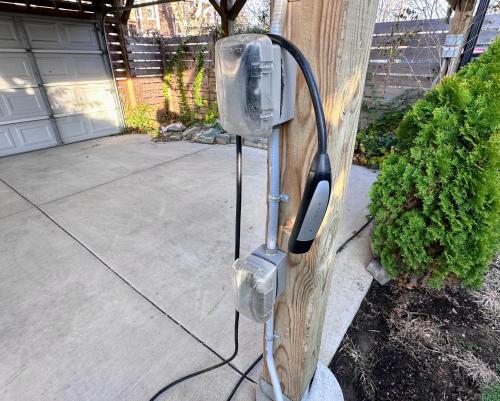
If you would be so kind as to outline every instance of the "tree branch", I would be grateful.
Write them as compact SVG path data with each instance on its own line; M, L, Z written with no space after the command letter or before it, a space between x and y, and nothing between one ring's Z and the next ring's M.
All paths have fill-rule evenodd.
M210 3L214 8L219 15L222 15L222 11L220 6L219 5L216 1L217 0L209 0Z
M247 0L236 0L235 2L228 12L228 15L230 19L234 21L239 14L244 5L246 4Z

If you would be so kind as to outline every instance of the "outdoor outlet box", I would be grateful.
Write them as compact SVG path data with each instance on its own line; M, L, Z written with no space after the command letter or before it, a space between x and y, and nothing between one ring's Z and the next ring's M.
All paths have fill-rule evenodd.
M273 127L281 124L293 118L295 109L296 65L295 59L278 45L273 45L269 37L261 34L243 34L228 37L217 41L215 54L216 62L216 72L217 96L221 126L228 132L248 138L267 137L271 135Z
M233 263L235 287L236 294L235 299L236 308L238 311L252 320L261 323L266 322L272 314L275 301L281 294L285 288L286 266L286 253L278 250L269 251L265 246L261 246L245 259L238 259Z

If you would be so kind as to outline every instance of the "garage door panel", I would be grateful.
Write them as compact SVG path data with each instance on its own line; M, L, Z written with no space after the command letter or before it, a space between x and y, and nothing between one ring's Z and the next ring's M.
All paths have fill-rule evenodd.
M30 46L36 50L81 50L94 51L99 50L99 44L97 35L95 31L95 27L91 24L85 24L61 22L42 21L25 18L24 24Z
M111 85L100 85L95 85L51 86L47 87L47 93L51 107L55 115L62 114L87 113L93 111L116 109L116 102L113 93L113 89Z
M62 24L62 28L64 31L67 42L70 46L71 50L77 48L81 50L99 50L99 45L98 38L95 31L95 27L93 25L81 24Z
M5 126L0 126L0 155L10 154L12 150L16 149L16 144L9 128Z
M0 122L6 122L23 119L41 117L47 115L42 96L39 88L28 88L24 89L10 89L0 90Z
M0 89L11 88L26 86L36 86L36 79L32 65L27 53L0 53Z
M49 119L35 121L2 126L0 126L0 156L9 155L34 150L41 149L57 145L56 137L52 126Z
M43 82L47 84L73 84L81 82L105 82L109 81L102 56L93 54L87 55L75 55L69 56L53 54L36 54L35 56Z
M118 133L122 127L121 112L112 75L108 67L105 54L101 51L98 33L94 23L49 17L25 16L15 18L3 15L0 19L0 156L4 156L54 146L60 143L69 143Z
M19 33L15 24L14 20L10 18L0 17L0 48L5 49L20 49L24 48Z
M69 143L83 140L117 133L120 127L118 115L118 110L110 110L112 111L97 112L72 116L56 118L57 123L62 140L65 143Z

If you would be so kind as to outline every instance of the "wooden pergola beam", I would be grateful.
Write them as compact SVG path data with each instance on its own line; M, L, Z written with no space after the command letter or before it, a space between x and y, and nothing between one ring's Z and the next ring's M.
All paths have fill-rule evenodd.
M122 24L127 24L130 17L131 12L131 8L127 10L123 11L120 19ZM133 6L134 4L134 0L127 0L125 6L128 7Z
M236 0L233 5L230 9L228 13L228 15L231 20L235 20L241 11L244 5L246 4L247 0Z

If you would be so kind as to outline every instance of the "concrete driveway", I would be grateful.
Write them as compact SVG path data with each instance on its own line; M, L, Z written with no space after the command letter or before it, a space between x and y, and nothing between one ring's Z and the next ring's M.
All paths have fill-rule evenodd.
M130 135L106 138L0 159L0 400L5 401L71 400L100 401L146 401L164 384L194 370L211 365L232 353L233 312L231 275L234 223L234 146L215 146L178 142L154 144L145 136ZM182 384L168 393L164 400L223 400L242 373L261 351L262 327L243 318L240 327L240 353L233 364ZM266 152L260 149L244 148L244 192L242 234L242 255L263 242L265 215ZM352 172L342 231L337 242L341 243L365 222L368 189L376 176L370 171L355 166ZM332 356L347 327L345 321L339 323L335 307L325 323L326 340L322 358L325 362ZM347 248L342 266L366 264L371 257L364 233ZM353 280L343 277L336 283L348 293L357 291L361 300L372 279L359 269ZM260 375L257 368L238 392L237 400L254 400L254 380ZM351 313L357 301L335 306L340 312Z

